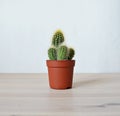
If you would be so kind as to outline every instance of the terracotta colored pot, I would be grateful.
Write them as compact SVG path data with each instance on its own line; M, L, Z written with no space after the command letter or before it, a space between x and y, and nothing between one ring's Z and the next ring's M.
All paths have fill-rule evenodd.
M47 60L46 63L48 67L48 71L49 83L50 87L54 89L65 89L72 88L73 72L74 67L75 63L75 60Z

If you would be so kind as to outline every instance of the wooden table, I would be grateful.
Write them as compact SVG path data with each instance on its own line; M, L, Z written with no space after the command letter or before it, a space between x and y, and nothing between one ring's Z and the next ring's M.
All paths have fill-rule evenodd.
M120 74L74 74L74 82L73 87L72 89L62 90L54 90L49 88L47 74L0 74L0 116L120 116Z

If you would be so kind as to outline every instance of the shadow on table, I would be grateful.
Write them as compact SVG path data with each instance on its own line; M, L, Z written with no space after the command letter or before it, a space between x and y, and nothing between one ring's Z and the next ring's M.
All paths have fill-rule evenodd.
M83 80L85 81L81 80L83 81L74 82L73 87L74 88L76 88L82 86L88 86L96 84L99 84L104 82L104 81L103 77L101 80L101 78L97 78L97 79Z

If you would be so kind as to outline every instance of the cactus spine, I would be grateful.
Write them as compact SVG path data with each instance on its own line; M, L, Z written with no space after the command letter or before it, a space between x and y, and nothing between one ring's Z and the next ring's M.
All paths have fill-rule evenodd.
M74 49L70 48L69 48L66 46L61 44L64 42L64 36L62 32L63 31L57 30L54 34L52 38L52 42L51 46L48 50L48 56L50 60L72 60L72 58L73 58L75 53Z

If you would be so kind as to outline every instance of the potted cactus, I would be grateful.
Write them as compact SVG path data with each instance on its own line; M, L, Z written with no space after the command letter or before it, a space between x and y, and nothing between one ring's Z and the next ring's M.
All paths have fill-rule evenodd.
M65 89L72 88L73 72L74 67L75 63L75 60L72 60L73 56L74 57L75 52L73 48L69 48L65 45L64 44L64 36L61 30L57 30L54 34L52 38L52 41L51 46L48 50L48 54L49 60L46 60L46 62L48 69L49 84L51 88L56 89Z

